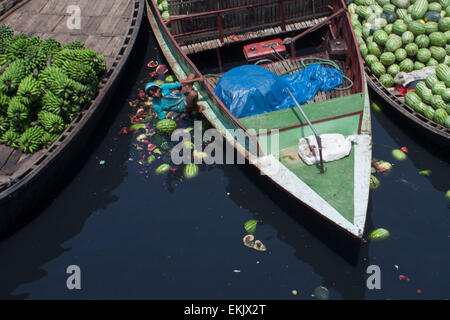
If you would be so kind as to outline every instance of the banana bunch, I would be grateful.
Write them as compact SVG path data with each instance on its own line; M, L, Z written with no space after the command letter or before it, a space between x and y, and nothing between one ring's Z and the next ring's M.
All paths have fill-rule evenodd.
M13 130L11 129L7 131L0 137L0 144L4 144L11 147L16 148L18 147L18 140L20 136Z
M38 119L39 123L43 126L46 131L52 134L60 133L64 130L65 126L62 116L56 115L47 111L42 111L38 113Z
M30 74L30 75L23 79L20 83L17 92L17 96L24 98L30 101L30 104L35 102L39 100L41 97L41 91L38 82L34 76Z
M44 95L42 99L42 110L50 112L57 115L61 115L62 109L64 105L65 101L61 98L57 96L51 91L49 89Z
M19 123L28 121L29 115L29 111L26 100L21 98L21 97L16 96L10 99L7 111L8 118L9 118L11 122Z
M41 144L46 148L50 147L52 143L53 144L59 137L59 134L50 134L49 132L45 132L45 130L43 134L41 137Z
M14 34L14 32L12 28L8 25L0 25L0 41L3 42L11 38Z
M27 75L26 71L27 69L26 65L24 61L20 59L14 61L8 66L0 77L0 92L4 92L11 96L15 93L20 83Z
M91 67L94 71L99 78L106 71L106 67L104 58L102 55L98 55L94 50L90 49L73 49L75 50L67 49L63 49L55 54L52 61L54 66L62 67L65 61L74 61Z
M65 49L69 49L71 50L80 49L85 49L85 43L77 40L70 42L66 44L61 48Z
M54 39L49 38L51 39L46 39L46 40L42 42L41 46L40 46L43 51L46 55L48 57L49 55L53 55L61 50L61 43Z
M98 79L94 70L89 66L73 61L65 61L62 67L63 71L67 75L72 79L78 82L91 88L96 88L98 81Z
M4 132L8 131L10 124L10 122L8 118L4 116L0 115L0 138Z
M20 137L17 141L18 146L22 149L23 152L28 153L32 153L38 150L39 150L42 145L42 137L44 134L44 130L42 127L38 126L34 126L25 130L25 131Z
M1 92L0 93L0 114L2 114L7 108L9 103L10 97L5 94Z

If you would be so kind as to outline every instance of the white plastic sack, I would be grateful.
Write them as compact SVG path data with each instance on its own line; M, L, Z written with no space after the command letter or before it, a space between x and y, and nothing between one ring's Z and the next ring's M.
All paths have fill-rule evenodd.
M324 134L320 135L322 144L322 153L323 161L326 162L334 161L340 159L349 155L351 150L352 142L355 138L354 136L350 136L346 138L341 134ZM320 156L318 144L315 136L308 136L310 137L303 138L299 140L299 149L298 153L301 159L308 165L312 165L320 162Z

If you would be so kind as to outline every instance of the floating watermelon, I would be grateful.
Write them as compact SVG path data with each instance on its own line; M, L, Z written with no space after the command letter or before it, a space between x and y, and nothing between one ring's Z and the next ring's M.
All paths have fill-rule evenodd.
M368 239L368 240L373 241L384 240L388 238L389 238L390 234L389 231L383 228L379 228L375 230L374 230L369 234Z
M171 168L169 164L163 164L159 166L155 169L155 172L157 175L165 173L171 169L169 168Z
M245 221L244 227L247 232L251 234L254 234L258 221L253 219L254 220L250 220L246 222Z
M177 125L175 121L171 119L162 119L164 120L159 120L156 125L156 128L159 133L170 135L177 127Z
M186 165L183 172L184 172L184 177L187 179L191 179L197 176L199 169L197 165L193 163L191 163Z
M398 149L394 149L392 152L393 157L397 160L400 161L402 161L406 160L407 156L406 155L402 150Z

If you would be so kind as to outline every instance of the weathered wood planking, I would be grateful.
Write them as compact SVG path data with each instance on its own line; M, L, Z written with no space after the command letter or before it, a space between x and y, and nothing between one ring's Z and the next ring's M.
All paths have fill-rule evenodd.
M29 35L36 35L42 38L54 38L64 43L76 40L85 42L87 46L97 51L101 54L105 56L107 67L110 68L113 62L113 59L121 47L123 39L130 25L133 1L127 0L98 0L94 1L82 0L32 0L25 4L18 10L15 11L3 18L0 17L0 23L11 25L16 32L22 32ZM80 30L68 28L68 22L70 15L67 10L70 5L80 6Z

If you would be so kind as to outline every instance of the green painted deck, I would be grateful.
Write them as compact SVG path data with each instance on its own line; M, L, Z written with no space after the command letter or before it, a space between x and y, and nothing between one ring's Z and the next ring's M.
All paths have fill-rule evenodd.
M353 223L354 213L354 147L348 157L336 161L325 163L326 173L320 174L318 166L307 166L298 155L298 142L300 138L314 135L308 124L284 130L279 132L279 149L272 150L271 141L271 135L258 135L258 141L266 154L271 153L278 157L283 164L333 207L350 222ZM364 110L364 94L355 94L301 106L311 122L322 121L313 124L319 134L334 133L339 133L345 136L357 134L361 113L352 114ZM253 129L257 131L261 129L281 129L307 123L296 107L239 119L247 129ZM330 120L320 121L330 118Z

